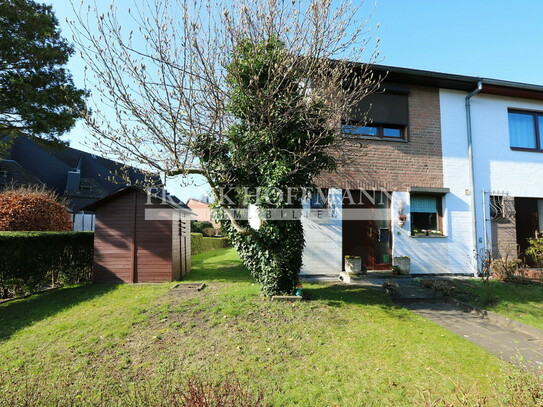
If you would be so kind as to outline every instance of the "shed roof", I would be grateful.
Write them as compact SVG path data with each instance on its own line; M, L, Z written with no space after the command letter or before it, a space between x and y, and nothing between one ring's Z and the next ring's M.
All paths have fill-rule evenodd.
M174 209L181 210L185 212L191 212L190 208L176 197L172 195L167 195L168 199L163 200L162 195L162 190L159 190L155 193L150 193L139 186L132 185L119 190L82 208L84 210L93 211L100 206L121 196L127 193L134 191L140 192L151 196L156 199L161 200L165 204Z

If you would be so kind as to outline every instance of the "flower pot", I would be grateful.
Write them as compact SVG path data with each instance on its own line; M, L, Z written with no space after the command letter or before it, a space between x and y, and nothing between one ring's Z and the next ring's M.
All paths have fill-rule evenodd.
M349 275L353 275L362 274L362 265L361 258L354 257L348 258L346 256L345 261L345 270Z
M405 275L410 273L410 258L408 257L394 257L394 265L399 267L400 271L400 275L401 274Z

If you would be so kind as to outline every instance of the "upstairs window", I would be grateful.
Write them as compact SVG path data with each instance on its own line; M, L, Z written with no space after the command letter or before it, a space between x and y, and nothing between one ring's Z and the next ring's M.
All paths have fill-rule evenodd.
M384 86L376 92L368 95L352 107L342 127L343 134L348 137L370 138L390 140L406 140L406 130L408 127L408 97L410 90L406 88L401 88L388 86Z
M535 151L543 151L542 134L543 136L543 113L516 111L510 109L508 113L509 125L510 145L511 149Z
M404 126L380 125L373 124L369 126L364 126L355 122L351 122L347 124L342 125L342 131L346 136L355 137L363 137L378 138L389 139L404 140Z

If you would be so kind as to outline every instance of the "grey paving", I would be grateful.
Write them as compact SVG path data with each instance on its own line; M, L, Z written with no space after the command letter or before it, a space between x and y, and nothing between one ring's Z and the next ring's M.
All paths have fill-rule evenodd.
M472 312L463 311L453 304L446 301L437 299L431 300L414 300L397 299L398 303L416 313L438 324L448 330L484 348L499 357L509 362L543 370L543 340L518 331L499 326Z

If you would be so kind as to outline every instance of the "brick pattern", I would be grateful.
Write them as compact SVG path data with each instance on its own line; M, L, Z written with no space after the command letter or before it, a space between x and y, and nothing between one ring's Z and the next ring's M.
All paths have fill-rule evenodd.
M341 164L336 172L319 175L317 183L322 187L378 189L382 187L392 191L405 191L409 186L428 187L443 187L443 177L439 90L434 88L412 86L408 101L409 123L407 130L407 142L371 140L357 140L351 139L346 142L345 149L346 162Z
M511 258L516 258L518 249L516 230L516 222L514 214L510 214L507 219L495 219L491 220L492 255L495 259L508 257ZM504 198L504 207L510 208L514 208L514 198L508 196Z

